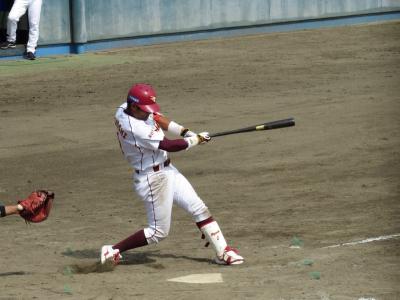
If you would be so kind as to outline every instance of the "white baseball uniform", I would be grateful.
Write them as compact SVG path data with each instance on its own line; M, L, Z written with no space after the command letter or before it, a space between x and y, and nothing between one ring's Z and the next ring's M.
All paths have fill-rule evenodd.
M17 25L22 15L28 10L29 31L29 39L27 45L27 52L35 53L35 50L37 46L37 42L39 37L39 27L41 10L42 4L42 0L15 0L11 10L8 16L7 29L7 38L8 42L16 42L16 35Z
M167 152L158 148L160 143L164 138L164 132L155 121L151 113L146 121L137 119L125 113L127 105L125 102L117 110L115 117L116 121L117 133L122 152L135 171L133 173L134 189L144 203L146 208L147 213L148 227L144 229L145 236L149 244L159 242L168 235L170 227L173 202L192 215L195 222L200 222L211 217L207 207L197 194L189 182L169 161Z

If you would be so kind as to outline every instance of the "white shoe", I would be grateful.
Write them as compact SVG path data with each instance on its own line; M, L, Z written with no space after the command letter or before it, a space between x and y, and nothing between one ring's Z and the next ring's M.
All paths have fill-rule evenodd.
M223 256L217 256L215 259L215 263L222 265L234 265L241 264L244 262L244 258L238 254L238 253L237 249L232 248L228 246L226 246L226 247L222 255Z
M118 263L122 257L118 249L114 249L113 250L112 245L103 245L101 249L101 263L103 264L107 261L112 261L114 265L118 264Z

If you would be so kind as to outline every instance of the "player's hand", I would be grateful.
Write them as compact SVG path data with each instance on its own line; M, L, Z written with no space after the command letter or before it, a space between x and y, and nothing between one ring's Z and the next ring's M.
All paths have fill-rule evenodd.
M207 143L211 139L208 132L202 132L196 135L184 138L184 139L188 144L188 148L186 149L189 149L194 146Z
M197 136L197 133L194 132L190 130L186 130L186 128L183 136L184 137L188 137Z
M203 144L208 143L211 139L210 135L209 137L209 132L202 132L197 135L197 136L199 140L199 144Z

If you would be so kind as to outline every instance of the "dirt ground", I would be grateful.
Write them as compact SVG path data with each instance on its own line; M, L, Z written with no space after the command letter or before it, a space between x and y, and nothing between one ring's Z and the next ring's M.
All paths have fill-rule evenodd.
M40 224L27 225L17 216L1 218L0 299L347 299L400 299L400 207L399 203L400 153L400 21L344 27L157 45L63 57L41 58L36 61L0 61L0 199L5 204L12 204L39 187L55 190L56 200L50 219ZM122 156L115 136L114 111L122 103L131 83L150 82L156 89L163 114L195 131L217 132L290 117L296 120L296 127L216 138L207 145L171 155L173 163L188 178L220 224L229 244L238 248L246 260L242 266L222 267L211 263L214 251L204 247L198 231L190 217L174 207L171 234L163 243L126 252L122 263L115 268L98 265L99 249L104 244L115 243L146 225L144 207L131 188L131 169ZM207 273L221 274L223 282L204 284L170 282L170 278ZM325 248L334 245L393 235L384 240Z

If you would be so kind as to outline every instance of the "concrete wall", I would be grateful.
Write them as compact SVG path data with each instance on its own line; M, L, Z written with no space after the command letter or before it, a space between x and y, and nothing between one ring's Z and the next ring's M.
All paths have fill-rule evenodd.
M43 0L43 4L41 17L39 45L79 43L102 40L160 34L186 32L202 30L254 25L317 18L323 18L346 15L353 15L385 11L400 11L400 0Z
M43 0L41 15L40 30L40 34L38 43L39 45L48 44L71 43L71 27L70 0Z
M96 40L156 34L191 31L270 23L315 18L321 18L344 15L374 12L389 9L400 9L400 1L368 0L111 0L85 0L87 40Z

